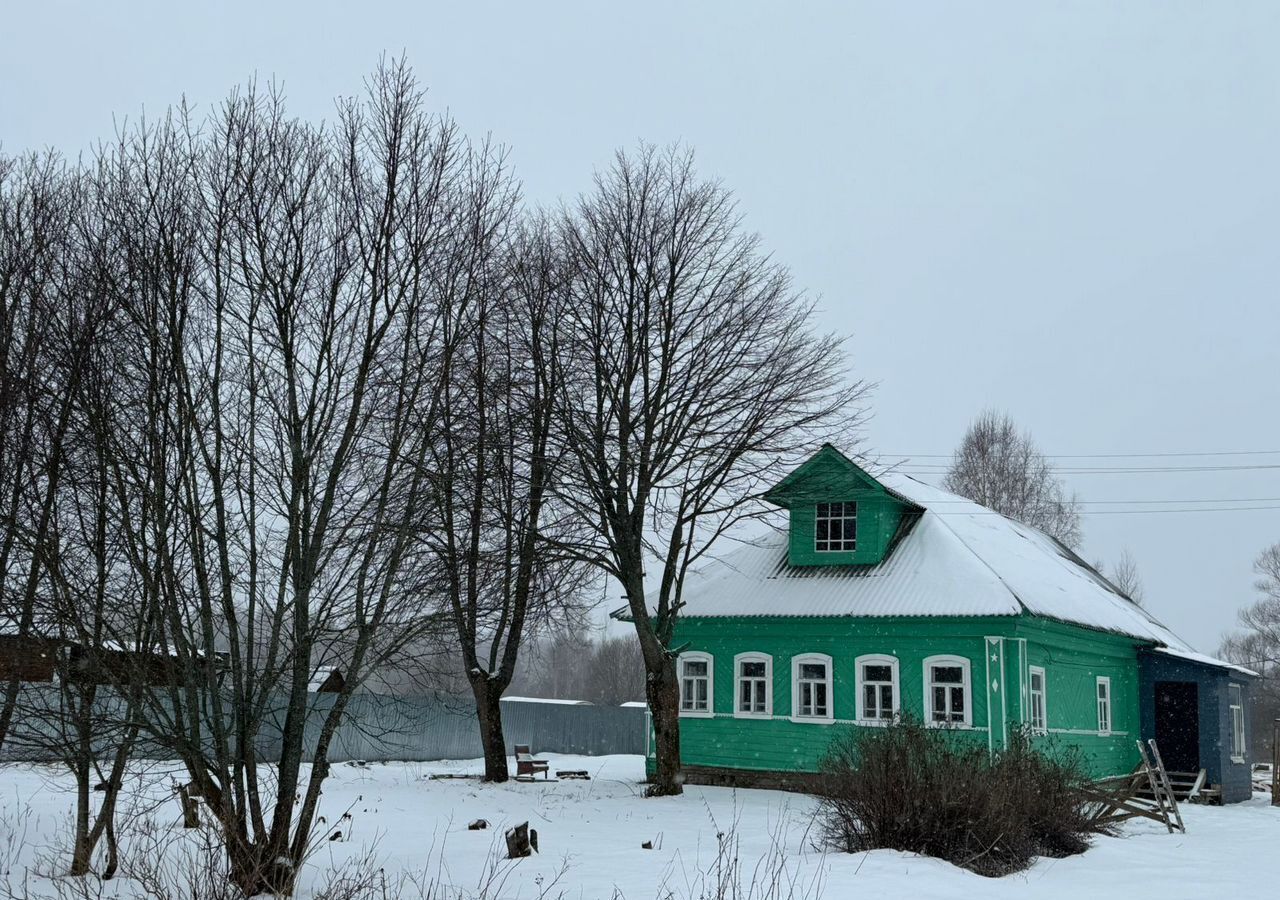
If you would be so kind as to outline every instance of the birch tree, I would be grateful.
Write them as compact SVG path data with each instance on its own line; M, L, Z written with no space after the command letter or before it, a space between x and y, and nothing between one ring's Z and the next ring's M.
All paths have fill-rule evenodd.
M1081 539L1079 506L1074 495L1068 493L1051 466L1028 433L1020 431L1008 415L989 410L982 413L970 426L956 451L943 483L945 488L1004 515L1045 532L1070 548L1078 546Z

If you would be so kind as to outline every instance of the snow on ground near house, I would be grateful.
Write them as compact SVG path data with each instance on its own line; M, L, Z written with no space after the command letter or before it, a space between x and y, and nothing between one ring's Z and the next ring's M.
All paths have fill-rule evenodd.
M504 828L527 820L538 833L541 852L501 873L501 897L628 898L700 898L716 862L718 833L736 832L744 882L777 837L798 897L816 896L842 898L916 897L921 898L1154 898L1161 900L1270 895L1274 882L1269 861L1280 842L1280 812L1261 799L1225 808L1184 806L1188 834L1170 835L1152 822L1129 823L1120 837L1099 839L1087 854L1062 860L1042 860L1023 873L994 881L938 861L890 851L851 855L816 852L809 829L812 800L781 792L688 786L682 798L642 799L643 759L637 756L579 757L547 754L552 769L587 769L592 780L486 785L472 779L430 779L431 774L475 774L482 770L481 762L335 764L326 786L322 811L332 827L344 830L342 841L324 841L308 867L299 896L312 896L327 869L358 858L371 846L388 873L416 872L473 892L498 852ZM0 767L0 849L20 822L28 843L11 871L33 865L37 844L54 842L73 805L69 780L50 767L9 764ZM150 814L164 828L179 830L177 801L167 800ZM488 830L468 831L467 823L482 817L492 824ZM168 787L158 783L154 796L164 797Z

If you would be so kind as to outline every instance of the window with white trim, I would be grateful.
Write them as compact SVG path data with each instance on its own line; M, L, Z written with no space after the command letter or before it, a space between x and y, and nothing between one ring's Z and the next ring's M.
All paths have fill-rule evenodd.
M1031 666L1029 670L1029 725L1033 732L1042 733L1047 732L1046 687L1046 675L1043 667Z
M830 656L820 654L806 654L792 658L792 679L793 689L792 720L832 722L833 718L832 663Z
M890 722L900 711L898 661L896 657L882 654L869 654L857 657L855 661L857 696L857 720L865 722Z
M1100 735L1107 735L1111 733L1112 722L1111 697L1111 679L1106 676L1097 676L1096 684L1098 731Z
M924 663L925 702L928 724L936 726L970 726L972 722L972 694L970 674L970 662L967 658L953 655L929 656Z
M852 551L856 549L857 503L853 501L818 503L816 509L815 532L815 551L822 552Z
M737 654L734 658L735 684L735 717L770 717L772 713L772 657L767 654L755 652Z
M713 660L710 654L698 652L692 652L679 655L678 663L681 691L680 716L709 717L714 714L712 708L713 688Z
M1231 758L1233 762L1241 763L1245 762L1246 754L1246 743L1243 698L1243 694L1241 686L1237 684L1228 685L1229 695Z

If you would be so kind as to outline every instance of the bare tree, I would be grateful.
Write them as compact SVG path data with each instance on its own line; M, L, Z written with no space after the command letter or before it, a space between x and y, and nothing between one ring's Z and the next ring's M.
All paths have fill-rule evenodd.
M690 153L641 147L635 155L621 154L562 220L572 298L561 316L563 384L558 394L559 422L572 457L561 494L593 531L575 550L621 585L646 665L648 699L656 732L657 770L651 793L680 793L679 692L671 645L686 571L727 529L762 510L753 501L823 430L842 418L846 440L864 387L849 383L840 340L813 332L811 303L792 287L789 273L761 252L757 237L743 231L731 194L719 184L697 177ZM650 563L656 583L645 578Z
M1072 549L1079 544L1081 537L1079 506L1075 496L1068 493L1047 460L1038 449L1029 433L1020 432L1008 415L990 410L984 412L971 424L955 454L943 487L1004 515L1045 532Z
M431 115L407 66L390 63L370 79L366 99L343 101L333 131L288 118L278 94L240 93L198 130L184 112L126 134L102 155L96 180L121 242L122 269L112 286L130 325L116 419L129 425L112 435L112 477L126 515L123 543L139 580L139 599L159 625L142 651L172 656L179 677L148 696L147 734L181 759L222 832L234 882L244 893L289 892L304 856L329 764L328 751L354 692L374 671L440 630L438 572L417 539L429 508L429 465L443 375L462 338L450 330L442 288L474 221L473 157L449 120ZM345 686L323 708L312 709L307 688L319 660L341 663ZM272 742L278 747L278 764L266 774L259 753Z
M461 336L438 395L439 421L427 463L431 489L422 538L438 561L464 671L473 694L485 760L485 780L502 782L509 778L500 699L513 679L524 636L552 616L575 616L586 569L556 548L557 540L567 536L564 507L551 491L565 455L552 424L560 369L551 362L559 351L555 323L563 302L563 267L549 227L540 220L509 235L516 194L499 162L482 150L472 171L470 220L459 232L461 246L442 290L446 332Z
M1260 677L1251 690L1254 722L1266 722L1280 717L1280 542L1265 549L1255 560L1254 569L1258 577L1255 583L1258 599L1239 613L1239 621L1243 631L1227 636L1218 653L1224 658L1247 667L1259 673ZM1254 728L1254 740L1259 749L1271 750L1269 728Z
M8 632L20 642L36 634L37 602L46 586L40 551L48 542L61 494L75 401L89 346L89 330L80 328L74 313L83 310L80 258L77 249L77 218L82 212L79 183L60 158L48 155L0 162L0 523L0 613ZM14 715L20 684L16 677L8 681L0 711L0 744L4 741Z
M1145 592L1136 561L1129 550L1125 548L1108 579L1127 597L1136 604L1140 606L1144 605Z
M8 576L20 559L21 578L5 599L18 601L4 612L16 635L15 662L38 646L53 660L54 685L22 688L15 674L7 688L0 728L16 751L64 764L77 784L70 875L88 874L97 844L105 833L109 849L104 875L111 878L117 864L114 818L122 777L139 733L137 691L111 691L101 662L117 650L113 638L138 619L133 574L119 548L118 529L123 516L109 473L108 409L116 360L116 306L102 282L116 262L115 247L94 203L87 174L52 157L29 157L12 170L14 181L0 184L0 292L4 296L6 357L3 417L6 431L5 488L10 514L5 520L4 571Z

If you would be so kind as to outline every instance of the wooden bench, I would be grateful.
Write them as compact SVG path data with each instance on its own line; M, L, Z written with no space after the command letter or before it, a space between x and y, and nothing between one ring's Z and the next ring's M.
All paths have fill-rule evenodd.
M532 753L530 745L524 744L514 744L516 763L516 777L530 779L541 773L545 778L549 778L549 765L548 761L536 758Z

